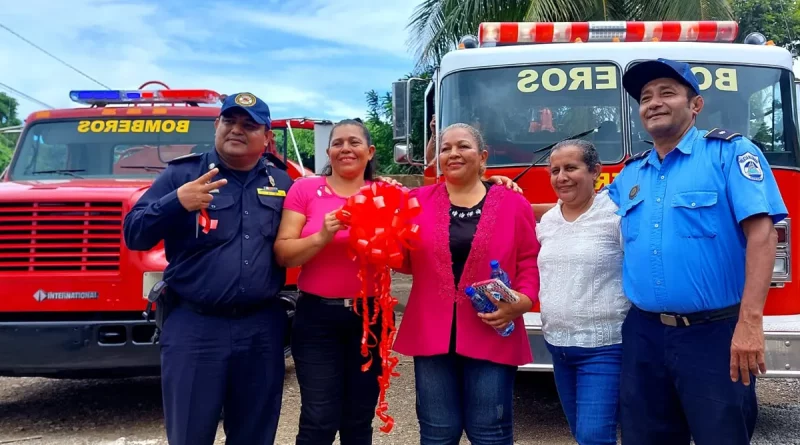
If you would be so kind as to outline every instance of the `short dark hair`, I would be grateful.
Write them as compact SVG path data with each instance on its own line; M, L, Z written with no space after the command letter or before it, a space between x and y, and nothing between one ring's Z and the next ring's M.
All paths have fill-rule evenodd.
M329 137L329 148L330 146L330 141L332 141L334 132L340 126L352 125L360 128L364 137L368 147L373 145L370 133L368 129L361 119L357 118L352 119L344 119L336 123L332 128ZM364 179L369 181L373 180L377 169L377 153L367 164L364 173ZM332 176L332 167L329 161L322 171L322 176Z
M596 172L596 165L600 163L599 155L594 145L589 141L581 139L573 139L560 142L553 147L550 155L559 149L570 146L576 147L582 150L583 154L583 161L587 166L587 167L590 172Z

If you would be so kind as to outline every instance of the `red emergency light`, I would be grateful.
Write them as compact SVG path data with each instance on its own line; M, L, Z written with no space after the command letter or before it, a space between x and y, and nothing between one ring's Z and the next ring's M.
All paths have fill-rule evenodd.
M478 41L481 46L492 46L508 44L533 44L587 42L636 42L659 41L682 42L733 42L738 34L738 23L734 21L597 21L593 22L487 22L479 24Z

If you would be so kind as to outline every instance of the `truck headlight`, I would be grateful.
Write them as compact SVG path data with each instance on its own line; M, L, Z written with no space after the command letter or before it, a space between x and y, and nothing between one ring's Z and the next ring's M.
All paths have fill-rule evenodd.
M142 288L143 294L143 299L147 299L149 294L151 290L155 284L163 279L163 272L143 272L143 283Z

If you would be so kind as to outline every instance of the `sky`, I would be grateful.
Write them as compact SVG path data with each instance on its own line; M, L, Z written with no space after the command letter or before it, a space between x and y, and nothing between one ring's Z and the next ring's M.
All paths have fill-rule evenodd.
M391 83L414 68L413 51L406 48L409 35L406 26L415 7L422 0L393 0L380 3L374 0L167 0L24 0L5 2L0 12L0 23L111 89L135 89L148 80L162 81L172 89L207 88L226 95L244 91L254 93L269 104L273 117L304 117L326 119L366 117L365 93L369 90L390 91ZM0 83L56 108L82 106L69 101L69 90L105 88L61 63L0 27ZM0 90L18 99L20 120L46 106L10 92L0 85Z

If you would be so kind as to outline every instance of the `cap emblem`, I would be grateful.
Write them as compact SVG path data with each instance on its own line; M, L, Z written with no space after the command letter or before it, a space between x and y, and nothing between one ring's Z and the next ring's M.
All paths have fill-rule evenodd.
M256 98L252 94L246 93L241 93L236 96L234 100L237 105L244 107L248 107L253 106L256 102Z

